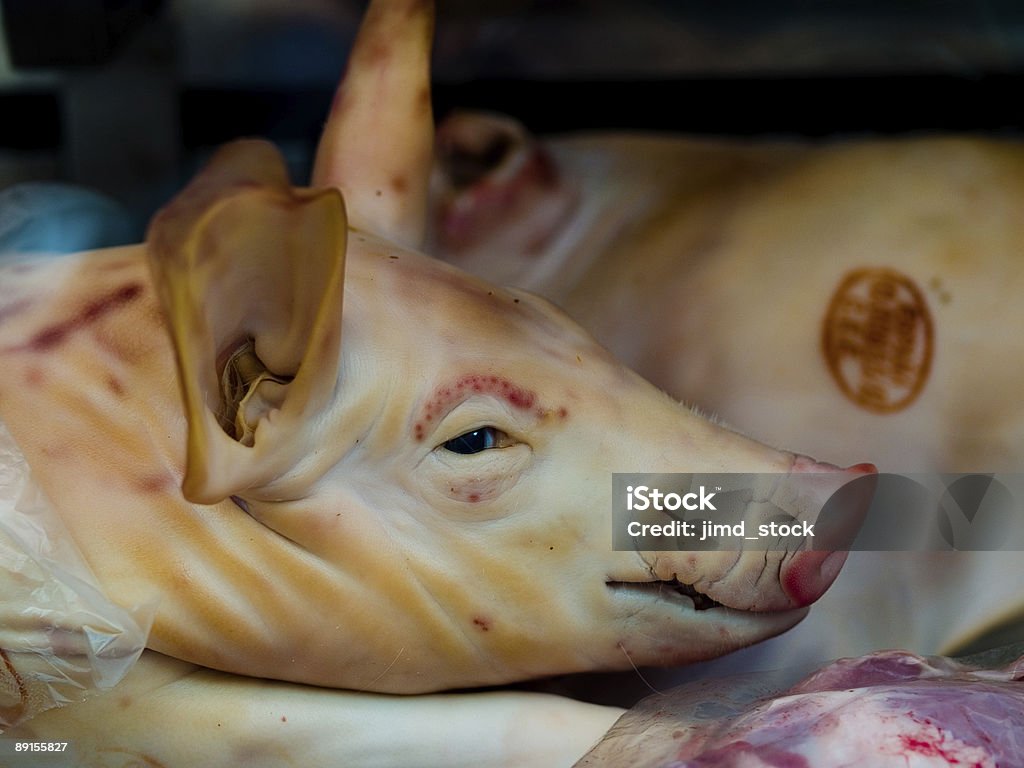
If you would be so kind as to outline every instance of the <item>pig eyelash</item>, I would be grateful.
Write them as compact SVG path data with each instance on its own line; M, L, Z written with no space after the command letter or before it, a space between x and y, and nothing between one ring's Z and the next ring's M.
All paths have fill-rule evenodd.
M689 406L690 411L696 416L709 422L717 426L721 426L729 429L733 429L722 416L713 411L709 411L698 405L694 404Z

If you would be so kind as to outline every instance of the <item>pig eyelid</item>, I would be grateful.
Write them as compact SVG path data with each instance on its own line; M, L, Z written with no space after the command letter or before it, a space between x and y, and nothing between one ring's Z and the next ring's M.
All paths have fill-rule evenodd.
M486 451L505 448L516 443L507 433L491 425L485 425L465 432L441 444L439 448L459 455L470 455Z

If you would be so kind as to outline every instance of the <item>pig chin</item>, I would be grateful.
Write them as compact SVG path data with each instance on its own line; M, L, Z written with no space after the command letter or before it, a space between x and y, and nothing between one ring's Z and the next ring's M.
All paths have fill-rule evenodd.
M624 653L632 663L656 666L670 666L708 660L773 637L793 627L807 615L809 607L801 607L782 610L760 611L730 607L697 591L693 586L671 580L639 583L608 582L609 589L630 606L628 622L634 630L616 643L620 653Z
M719 595L719 599L700 591L693 585L672 579L638 582L607 581L607 586L615 598L625 603L636 619L646 619L655 624L667 622L683 625L687 632L691 632L694 625L721 626L731 632L740 632L751 637L747 642L753 642L776 634L795 625L808 613L810 607L793 605L760 607L740 604L745 601L731 601L727 596Z
M697 626L689 626L683 631L658 633L650 639L640 642L635 638L622 642L621 650L626 652L632 664L652 666L669 667L710 660L758 643L786 632L802 620L808 612L807 608L768 614L752 614L748 612L719 608L714 622Z

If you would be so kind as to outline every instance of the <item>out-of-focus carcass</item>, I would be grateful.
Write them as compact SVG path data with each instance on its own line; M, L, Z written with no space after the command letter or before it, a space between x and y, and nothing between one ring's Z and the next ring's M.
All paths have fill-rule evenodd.
M642 134L588 134L536 139L513 119L489 114L455 113L439 127L432 217L435 252L470 271L539 292L562 306L614 353L666 391L765 441L837 457L867 456L885 472L990 473L1024 469L1024 318L1019 297L1024 293L1024 143L1009 139L943 136L821 142L717 140ZM996 627L1024 619L1024 562L1016 552L855 553L823 610L782 643L760 648L755 665L858 654L885 647L905 647L924 653L951 652Z

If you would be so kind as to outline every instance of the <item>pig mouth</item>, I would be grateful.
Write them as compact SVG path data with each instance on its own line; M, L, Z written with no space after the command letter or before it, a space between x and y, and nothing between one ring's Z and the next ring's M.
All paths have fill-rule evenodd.
M684 583L673 578L669 580L635 582L608 581L606 586L615 591L632 591L653 595L659 598L677 600L681 597L687 598L695 611L703 611L715 608L729 608L723 604L696 590L693 585Z

